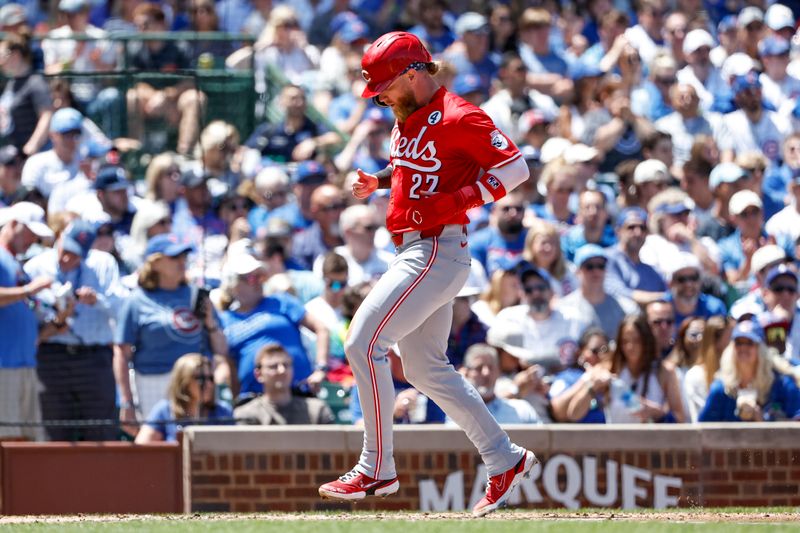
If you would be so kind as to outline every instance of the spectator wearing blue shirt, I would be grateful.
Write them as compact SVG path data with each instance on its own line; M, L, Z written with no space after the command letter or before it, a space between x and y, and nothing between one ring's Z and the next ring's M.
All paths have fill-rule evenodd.
M755 321L746 320L738 323L733 332L731 342L722 354L718 378L711 384L705 406L697 418L701 422L734 422L751 421L756 422L800 419L800 392L793 376L780 373L775 368L764 341L763 330Z
M315 189L311 195L310 212L314 222L305 229L294 235L292 245L292 257L305 268L310 270L316 258L344 244L339 226L339 217L347 206L344 193L340 188L332 184L323 184Z
M222 307L226 309L222 314L221 321L230 350L231 359L235 362L242 393L260 393L263 387L256 380L254 372L257 353L262 346L269 342L278 342L292 358L294 370L293 386L316 392L328 372L329 344L330 335L327 325L306 311L301 301L286 293L279 293L264 297L263 285L267 277L267 271L262 263L249 254L244 253L229 259L223 287ZM302 343L300 328L301 324L316 334L316 353L312 363Z
M269 166L259 171L253 182L252 198L256 204L248 213L247 219L253 234L257 238L262 237L269 219L275 210L286 204L290 193L290 179L285 170L279 166Z
M185 426L199 424L215 424L214 419L225 419L222 424L232 424L232 413L229 408L216 402L214 380L211 361L201 354L190 353L180 357L175 363L171 372L169 384L163 396L149 413L144 423L136 436L135 443L140 444L163 441L176 442L178 432Z
M605 365L610 359L611 353L608 346L608 339L602 329L597 327L591 327L583 332L578 344L577 357L572 365L555 375L549 391L554 420L558 422L605 423L604 406L603 401L612 377Z
M286 221L296 230L305 230L314 223L314 215L312 207L312 197L316 189L327 181L328 174L325 168L316 161L310 160L299 163L292 176L292 192L294 199L274 209L270 214L269 218L278 218Z
M72 420L113 419L115 415L115 381L112 366L113 321L127 291L121 285L116 260L110 254L91 248L97 235L93 224L77 218L64 230L53 248L45 250L31 259L25 266L25 272L31 277L48 276L54 280L52 288L41 291L36 297L41 325L53 324L60 329L40 343L37 355L38 372L43 388L40 396L44 420ZM86 428L47 427L48 439L58 441L91 440L115 440L118 434L115 427Z
M732 196L729 203L729 212L737 229L731 234L718 242L721 257L722 267L728 282L735 285L745 285L750 286L755 281L751 271L751 263L753 255L758 248L770 242L771 239L764 230L763 204L759 195L750 190L742 190ZM778 244L787 252L787 256L793 256L793 242L788 239L782 239Z
M484 16L475 12L468 12L461 15L455 23L455 29L458 39L454 45L450 47L444 55L444 59L452 64L457 72L461 75L469 74L479 76L480 86L483 93L488 95L492 80L496 78L499 65L499 58L489 50L489 20Z
M585 190L580 195L577 219L580 223L569 230L562 238L561 243L563 252L568 261L573 261L577 250L587 244L596 244L603 248L611 247L616 243L617 239L609 220L605 195L597 190Z
M440 54L455 41L456 36L446 24L444 18L447 5L444 0L433 0L419 3L419 17L420 23L407 30L416 36L425 43L431 54L435 56Z
M149 239L145 253L146 260L139 271L138 286L124 303L117 319L117 328L114 338L114 370L118 387L121 421L134 419L134 406L146 416L163 396L170 380L170 372L178 358L187 353L213 354L221 367L227 365L228 346L220 327L217 314L202 292L187 283L186 265L187 257L193 246L172 234L161 234ZM128 369L131 361L134 369L134 385L130 381ZM134 389L139 405L134 405ZM226 377L232 375L228 368Z
M522 223L525 210L524 198L518 191L512 191L504 197L495 202L491 206L490 224L485 228L479 230L469 237L470 250L473 257L480 262L489 275L500 266L503 261L508 261L520 257L523 252L527 230Z
M617 218L616 230L619 243L614 247L608 250L607 256L609 261L606 274L605 285L606 291L614 296L620 296L632 299L641 305L658 298L662 297L667 288L663 279L652 266L642 262L639 256L639 252L644 243L648 233L647 214L643 209L636 207L624 209Z
M51 238L54 234L44 222L44 209L32 203L21 202L0 210L0 337L3 341L3 348L0 352L0 420L35 422L42 420L39 399L39 385L36 373L36 351L38 328L37 317L27 300L52 284L53 279L49 276L38 277L32 280L26 275L16 257L25 254L30 246L40 238ZM0 438L26 438L32 440L42 440L41 428L0 427Z
M572 91L572 82L567 78L568 68L567 61L551 48L550 37L552 22L552 16L547 10L540 8L529 8L524 11L519 24L520 37L519 54L528 70L527 80L531 88L558 99L562 99Z
M681 251L674 262L674 269L669 276L669 291L665 297L665 301L671 303L675 311L675 323L681 324L686 317L693 316L706 319L714 316L727 314L726 307L722 301L714 296L701 292L701 268L699 260L695 255L689 252Z

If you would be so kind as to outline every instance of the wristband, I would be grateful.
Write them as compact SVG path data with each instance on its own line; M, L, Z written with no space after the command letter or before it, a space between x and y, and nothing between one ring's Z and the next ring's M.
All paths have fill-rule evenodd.
M319 371L328 372L330 369L327 363L317 363L315 366L315 371Z
M506 188L498 178L492 174L486 173L477 181L481 185L492 195L493 201L499 200L507 194Z

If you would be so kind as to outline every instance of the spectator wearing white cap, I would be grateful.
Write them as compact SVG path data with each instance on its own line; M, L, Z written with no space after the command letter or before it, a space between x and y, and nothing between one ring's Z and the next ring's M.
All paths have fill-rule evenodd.
M764 16L764 21L772 36L779 37L787 41L791 41L795 31L796 21L792 9L781 3L774 3L768 7Z
M796 167L792 177L791 178L788 185L789 200L788 205L769 219L765 227L768 234L776 238L784 237L796 242L800 236L800 173ZM800 162L800 134L796 133L787 139L786 143L790 143L794 144L793 151L798 152L791 154L793 158ZM784 167L788 162L784 160Z
M640 257L642 261L654 267L665 279L673 269L680 251L690 252L698 257L709 272L718 273L718 251L714 242L707 238L699 238L696 234L697 221L693 213L694 204L687 194L678 188L672 187L657 194L648 204L649 227L650 231L640 251Z
M760 8L753 6L747 6L740 11L737 17L737 21L738 33L737 37L739 49L754 59L758 57L758 44L765 35L764 13Z
M745 282L749 283L753 281L751 277L751 262L754 252L759 248L773 241L767 234L764 229L763 203L759 195L747 189L734 193L729 202L729 211L732 217L736 230L730 235L719 242L723 271L728 283L737 284ZM794 244L788 239L783 239L778 244L791 255Z
M30 246L40 239L53 237L53 233L44 222L44 211L36 204L21 202L0 210L0 336L3 340L3 348L0 352L0 419L7 421L40 422L41 418L39 398L39 384L36 372L36 356L38 332L38 320L34 311L28 303L28 299L51 285L53 278L49 276L41 276L32 280L25 275L16 257L25 254ZM25 438L40 441L43 436L41 428L26 427L0 427L0 438Z
M551 97L528 86L526 79L527 68L517 52L506 52L501 59L497 76L502 87L480 106L489 116L498 128L511 138L517 144L522 138L520 123L521 116L526 112L532 110L538 110L552 121L558 112L558 107Z
M634 170L633 184L637 192L638 206L646 208L650 200L658 193L668 188L672 181L668 167L662 162L656 159L648 159L639 163Z
M777 36L770 36L760 42L758 48L761 61L764 68L759 77L762 87L762 94L766 102L770 104L781 114L789 116L794 109L800 93L800 79L787 73L790 57L791 46L789 41Z
M677 78L680 83L688 84L694 87L700 101L701 108L705 110L711 110L715 103L729 95L729 90L719 71L712 63L709 55L711 50L716 45L713 38L705 29L696 29L689 32L686 36L683 43L683 52L688 65L677 72Z
M755 283L749 292L734 302L731 307L729 315L738 321L746 315L756 316L765 310L765 306L762 293L764 288L766 275L773 267L786 263L787 259L786 252L779 246L775 244L767 244L756 250L751 261L751 275L755 278Z
M732 218L729 212L729 206L730 198L738 191L752 188L752 181L751 176L735 163L720 163L711 169L708 180L708 185L713 197L713 202L705 217L700 222L697 232L698 236L710 238L717 242L732 233L735 229Z
M43 196L48 197L57 185L73 179L79 173L79 142L82 132L83 114L72 108L62 108L54 113L50 122L50 138L54 147L49 150L35 154L28 159L23 167L22 174L22 184L31 189L37 189Z
M744 75L733 77L731 85L737 110L723 116L722 125L715 139L721 153L721 161L733 161L737 155L752 151L763 153L773 164L780 160L780 148L784 140L791 132L792 127L789 118L764 107L762 98L761 83L757 72L751 71Z
M702 267L697 257L693 253L680 251L672 264L672 270L668 275L669 291L664 299L672 304L675 312L675 324L682 324L684 319L690 316L699 317L704 319L718 315L725 316L727 312L725 305L721 300L712 295L701 292L701 281Z
M658 130L669 133L672 137L674 166L680 170L690 158L692 149L696 136L701 134L712 136L720 123L721 117L718 113L701 110L699 96L694 86L687 83L677 83L671 87L669 93L672 107L675 111L657 120L654 125Z

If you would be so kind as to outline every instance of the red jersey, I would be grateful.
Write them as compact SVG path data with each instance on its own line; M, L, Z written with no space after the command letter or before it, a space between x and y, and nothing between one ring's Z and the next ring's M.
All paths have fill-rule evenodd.
M393 168L391 179L391 193L386 216L386 228L393 234L425 229L415 224L409 214L416 209L415 203L426 196L419 195L421 191L452 193L465 186L475 183L483 173L505 165L521 155L517 147L497 128L489 117L479 108L441 87L434 95L430 103L414 112L404 123L396 122L391 135L390 162ZM467 224L469 220L465 211L453 213L445 224Z

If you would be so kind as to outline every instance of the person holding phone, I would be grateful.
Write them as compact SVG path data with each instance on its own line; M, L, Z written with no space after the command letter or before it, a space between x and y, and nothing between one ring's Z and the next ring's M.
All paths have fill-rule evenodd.
M120 401L120 421L133 420L135 407L140 415L150 413L157 402L165 397L174 363L184 354L196 352L213 357L216 367L214 380L230 384L230 367L227 361L228 346L219 324L219 319L205 294L188 284L186 273L187 256L193 247L173 234L162 234L149 239L145 254L145 261L139 272L138 285L122 308L118 317L114 351L114 369ZM132 382L129 376L129 368L132 363L135 378Z
M776 367L765 343L763 330L757 322L745 319L737 324L731 337L731 341L721 356L718 378L711 384L705 405L698 417L699 422L730 422L751 421L755 422L800 419L800 392L794 376L784 374Z

